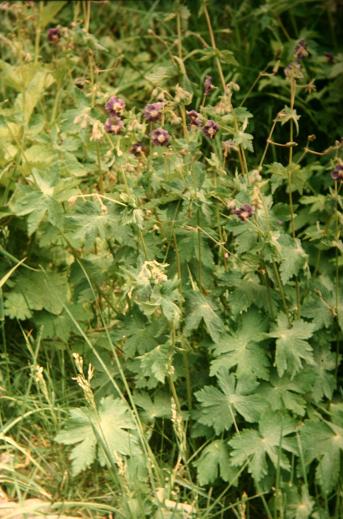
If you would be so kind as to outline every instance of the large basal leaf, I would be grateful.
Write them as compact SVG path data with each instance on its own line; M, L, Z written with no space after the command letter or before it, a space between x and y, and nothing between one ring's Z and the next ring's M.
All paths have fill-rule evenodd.
M266 325L261 316L258 312L251 311L243 316L237 331L229 335L225 335L215 346L214 353L217 358L211 362L211 367L210 374L215 375L220 369L224 367L229 369L236 368L236 374L238 379L242 379L249 378L255 380L258 378L268 380L269 374L269 361L266 349L258 344L266 338Z
M219 316L212 301L197 291L191 295L189 303L190 311L185 320L185 325L184 332L186 335L190 335L192 331L197 330L202 320L203 321L208 332L214 342L219 341L221 336L224 332L224 324L222 320Z
M258 421L260 414L266 408L266 404L261 399L259 395L255 393L256 384L252 385L249 381L244 388L244 384L236 384L235 377L232 373L231 375L224 369L217 374L219 390L216 386L206 386L194 394L201 405L201 409L198 417L198 421L203 424L208 426L212 426L217 434L229 429L234 424L236 414L242 415L247 422L254 422Z
M304 363L313 364L313 351L311 345L305 340L312 337L315 326L313 323L309 323L300 319L293 322L290 327L287 318L284 314L280 314L277 321L277 324L274 328L268 335L276 339L276 344L275 363L279 375L281 378L285 372L289 373L293 378L302 368Z
M138 456L141 452L135 430L135 425L128 405L120 399L109 396L102 399L98 410L86 408L75 408L70 410L70 417L66 424L65 429L58 433L54 440L60 443L74 446L71 452L72 468L73 475L77 475L83 470L87 468L98 458L102 465L111 465L116 463L116 453L125 456Z
M267 458L271 461L275 468L279 466L285 470L290 470L290 464L284 450L296 453L294 446L287 436L295 431L295 423L287 414L279 412L267 412L261 419L259 423L259 430L245 429L235 434L234 438L228 442L233 450L231 454L231 461L234 466L240 467L247 463L249 472L257 482L261 481L263 477L267 475L268 469Z
M325 494L327 494L333 490L338 482L341 469L341 451L343 451L343 423L326 422L313 419L306 421L301 433L301 442L305 460L307 464L315 460L317 461L316 478ZM334 415L333 420L336 420Z
M69 301L69 290L66 275L55 272L40 272L26 271L19 274L15 281L15 288L11 294L16 293L20 294L25 299L27 306L30 310L46 310L51 313L57 315L61 313L65 304ZM13 303L13 296L9 295L11 304L11 297Z
M227 444L224 440L214 440L204 448L198 460L194 463L197 469L197 477L200 485L205 485L213 483L219 477L228 482L234 483L238 471L232 467Z

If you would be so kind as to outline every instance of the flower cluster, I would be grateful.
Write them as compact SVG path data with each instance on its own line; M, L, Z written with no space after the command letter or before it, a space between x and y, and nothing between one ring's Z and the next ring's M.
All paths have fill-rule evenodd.
M131 146L130 151L133 155L134 155L138 157L144 154L145 154L146 151L144 146L143 143L139 142L136 143Z
M57 27L53 27L55 28L49 28L47 32L47 37L49 42L54 44L58 43L61 37L61 32L59 28Z
M151 132L151 139L153 144L155 145L159 145L166 146L169 144L170 140L170 135L168 131L162 128L157 128Z
M294 55L295 58L297 62L301 61L309 55L309 53L306 42L302 38L297 44L295 48Z
M209 95L211 91L215 88L212 82L212 77L207 75L204 81L204 95L207 96Z
M232 214L236 215L241 220L245 222L246 221L252 216L254 212L254 208L249 204L245 204L240 207L232 210Z
M105 110L112 116L120 116L123 112L125 108L125 101L122 99L115 96L111 96L108 100L105 105Z
M192 110L187 112L187 114L191 126L200 127L202 128L202 132L207 138L212 139L214 138L219 129L219 125L214 121L210 119L205 122L204 124L202 123L201 114L194 110Z
M189 110L191 111L187 111L187 115L189 119L191 125L199 127L202 125L201 117L200 113L194 110Z
M104 124L104 128L107 133L120 134L124 126L122 117L126 106L124 100L115 96L111 96L105 104L105 109L108 115L108 117ZM186 113L191 126L200 128L205 136L210 139L213 139L219 130L219 125L212 119L203 122L201 114L195 110L191 110ZM165 104L163 101L159 101L145 105L143 112L144 119L150 123L156 122L161 120ZM169 146L171 137L168 131L162 127L158 127L151 131L150 136L152 144L158 146ZM140 142L136 142L129 151L136 156L140 156L145 153L144 145ZM207 90L208 91L211 78L207 76Z
M210 119L204 124L202 130L205 136L211 139L213 139L219 129L219 125L214 121Z
M116 135L120 133L124 126L123 120L118 116L114 115L107 119L104 125L105 131L108 133L113 133Z
M108 100L105 105L105 109L109 116L107 120L105 121L104 128L107 133L113 133L116 135L120 133L124 126L123 118L121 117L125 109L125 101L122 99L115 96L111 96Z
M164 107L164 103L162 102L157 102L155 103L147 104L143 111L143 115L145 119L149 122L152 122L157 121L161 119L162 113Z
M343 164L337 164L331 173L331 178L336 181L343 181Z

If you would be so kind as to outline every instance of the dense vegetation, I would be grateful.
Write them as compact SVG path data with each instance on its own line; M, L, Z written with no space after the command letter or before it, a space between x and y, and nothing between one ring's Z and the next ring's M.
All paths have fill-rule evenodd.
M95 517L176 519L197 518L339 519L343 510L342 466L343 420L341 353L343 323L342 272L342 183L343 177L341 95L343 89L342 4L336 0L120 1L1 2L0 26L0 195L1 199L0 256L0 505L9 512L17 501L23 513L57 513Z

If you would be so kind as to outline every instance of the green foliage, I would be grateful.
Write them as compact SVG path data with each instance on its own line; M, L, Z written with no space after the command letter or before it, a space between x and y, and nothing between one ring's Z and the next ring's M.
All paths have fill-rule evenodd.
M77 475L83 470L88 467L98 458L100 464L110 466L117 461L116 456L137 456L140 452L138 440L134 430L135 426L129 408L122 400L109 396L101 400L98 410L86 408L78 408L70 409L70 417L66 424L66 428L56 436L56 441L68 445L75 445L71 451L72 469L73 474Z
M254 517L310 519L340 517L342 453L342 355L343 307L341 293L342 250L342 119L338 117L343 87L338 3L311 0L200 2L198 11L191 2L7 2L1 6L0 115L0 398L4 401L3 436L18 435L18 444L26 442L31 418L48 431L53 459L58 449L57 473L68 474L65 455L71 458L71 473L87 492L83 502L99 503L91 481L96 477L112 509L96 508L100 515L112 512L117 517ZM66 476L48 493L62 503L73 500L76 484ZM159 103L156 117L146 117L153 103ZM45 473L39 448L37 472ZM116 112L106 103L118 97ZM30 464L24 477L35 480ZM22 480L14 488L22 495ZM19 393L22 406L13 405ZM39 425L34 438L43 436ZM85 377L83 363L90 366Z

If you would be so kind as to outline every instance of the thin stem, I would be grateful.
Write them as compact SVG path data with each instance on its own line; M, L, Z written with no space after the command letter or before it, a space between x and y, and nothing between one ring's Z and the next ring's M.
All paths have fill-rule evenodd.
M274 132L277 121L278 120L274 119L273 124L271 128L270 132L267 139L266 145L263 152L261 159L260 158L259 169L261 169L262 168L266 155L270 144L272 143L271 138Z
M285 312L289 323L290 325L289 312L288 305L286 299L285 294L280 275L277 265L274 260L273 265L273 269L275 277L276 282L280 293L284 309Z
M43 7L43 3L41 0L39 3L38 18L38 20L36 25L35 42L34 59L34 63L37 64L39 60L40 48L41 25L41 16Z
M203 6L204 13L206 20L211 43L213 49L217 50L215 38L207 6L206 0L205 0ZM224 93L227 89L224 75L220 60L217 54L214 59L222 86ZM240 144L238 147L238 152L240 163L242 173L247 175L248 173L247 163L244 151ZM238 125L234 112L232 112L235 130L238 134L239 130Z

